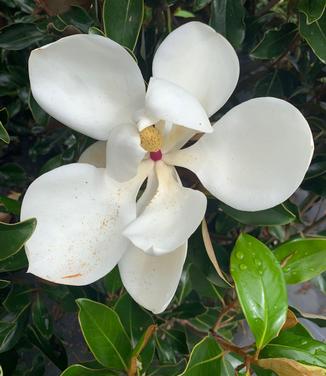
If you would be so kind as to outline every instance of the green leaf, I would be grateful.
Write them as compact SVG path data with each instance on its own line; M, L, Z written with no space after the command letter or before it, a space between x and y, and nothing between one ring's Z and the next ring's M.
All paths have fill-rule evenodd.
M320 274L326 270L326 239L320 239L298 239L292 240L276 248L274 252L275 256L279 261L283 267L286 283L293 284L304 282Z
M32 319L34 324L38 330L45 338L50 339L53 333L53 325L51 317L44 303L40 298L40 294L36 294L38 295L33 303L32 310Z
M231 274L234 280L239 300L243 311L250 327L255 337L257 348L260 349L277 336L286 319L287 311L287 292L283 272L277 260L269 248L265 246L262 242L247 234L241 234L237 240L231 255Z
M291 23L287 23L282 25L280 29L276 30L268 30L265 34L263 38L258 44L251 52L251 56L258 59L270 59L277 58L287 51L287 49L290 44L294 39L296 35L297 30L297 26Z
M19 223L13 224L0 223L0 229L1 247L0 260L3 260L14 255L22 248L26 241L30 238L34 231L36 226L36 218L32 218Z
M235 48L240 48L245 36L245 26L244 21L245 11L241 0L213 0L211 6L211 12L210 25L218 32L225 36Z
M219 346L215 340L211 337L206 337L199 342L199 343L195 345L192 351L186 368L180 376L191 376L214 375L220 375L221 369L221 361L223 354Z
M307 24L310 24L320 19L324 12L326 7L326 2L323 0L299 0L298 6L298 10L306 15L307 20Z
M25 306L23 310L17 313L13 317L10 313L8 321L6 317L0 321L0 353L6 352L12 349L17 343L20 339L24 332L29 315L29 311L28 306Z
M72 6L68 11L62 14L58 15L58 19L64 24L58 27L62 29L61 30L68 26L73 26L80 30L84 33L88 33L89 28L93 26L94 25L94 21L87 11L84 8L76 6Z
M124 294L118 301L114 309L118 315L120 319L122 324L125 329L131 340L132 347L135 347L141 340L144 333L147 328L154 324L152 316L132 300L128 294ZM153 358L155 348L153 339L152 341L151 339L141 354L140 360L142 364L142 369L146 369L150 364Z
M326 12L324 12L322 16L317 20L309 25L305 21L305 16L302 14L300 14L299 23L299 30L301 35L306 41L314 52L317 57L324 63L326 63Z
M10 312L19 312L21 311L31 304L31 295L32 289L28 287L17 285L19 284L14 284L10 292L3 303L3 305L9 313Z
M28 103L30 110L36 123L40 125L45 127L48 123L49 119L49 115L41 108L35 100L31 92L29 94L29 98Z
M20 214L21 204L18 200L12 199L8 197L0 195L0 205L1 203L7 211L8 212L13 214L18 215ZM0 206L1 208L1 205Z
M169 364L165 364L161 366L153 368L151 368L148 374L148 376L177 376L184 369L186 365L186 362L183 358L179 363Z
M305 364L321 367L326 367L326 344L313 339L303 328L299 323L295 327L281 332L280 335L267 345L260 354L261 358L284 358L292 359Z
M44 38L44 34L37 28L35 24L31 23L14 23L1 29L0 34L0 48L11 50L21 50L26 48L38 42Z
M102 280L106 292L109 296L109 297L117 293L123 287L118 267L115 267L112 271L107 274Z
M235 219L239 222L245 224L257 226L261 226L282 225L287 224L293 222L296 218L296 216L282 204L270 209L268 209L256 212L252 212L240 211L231 207L227 206L226 204L220 203L221 207L226 214Z
M128 370L128 365L132 350L131 344L127 334L121 323L119 316L111 309L103 304L94 302L88 299L77 299L77 303L79 307L79 321L85 339L89 347L96 359L98 361L106 367Z
M0 289L3 289L9 286L10 285L11 281L7 281L7 280L0 279Z
M67 356L65 348L62 343L57 337L53 335L50 340L42 336L36 327L28 326L27 330L27 334L29 339L32 343L35 346L53 362L60 370L64 370L67 366Z
M193 18L196 16L193 13L186 10L180 9L182 8L177 8L175 12L174 11L174 15L175 17L188 18Z
M28 266L28 261L26 255L24 251L20 251L20 252L13 255L14 256L9 257L4 260L0 261L0 272L6 272L19 270L24 268Z
M143 0L105 0L103 7L103 17L104 31L106 36L112 39L121 45L133 51L136 45L143 19L144 15L144 4Z
M93 369L83 366L84 365L75 364L66 369L60 376L112 376L116 375L116 374L109 370L103 369Z
M193 9L194 12L196 12L202 9L208 5L212 0L194 0Z
M7 144L9 144L10 140L10 137L4 126L0 120L0 140L1 140Z

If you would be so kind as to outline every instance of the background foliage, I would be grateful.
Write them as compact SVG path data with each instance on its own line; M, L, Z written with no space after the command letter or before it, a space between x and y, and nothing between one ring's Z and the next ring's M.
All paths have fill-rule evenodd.
M104 0L0 0L0 140L0 295L0 374L19 376L63 375L67 376L112 375L185 376L250 374L254 371L258 376L325 375L326 361L326 346L313 338L296 319L307 315L294 309L288 310L286 285L314 280L323 290L324 282L322 275L326 268L325 209L326 180L325 127L326 97L325 73L326 49L326 0L169 0ZM239 212L210 197L206 221L191 238L189 253L177 294L168 309L162 314L154 316L139 307L124 291L116 269L96 283L84 288L54 285L26 273L27 262L23 246L37 225L34 219L19 223L20 202L26 188L37 176L58 166L76 161L81 153L93 140L64 127L41 110L30 93L27 66L30 50L73 33L93 33L106 35L128 48L137 60L146 80L150 77L153 54L161 40L177 26L194 19L203 21L225 36L237 50L241 65L241 76L235 93L219 113L213 116L214 121L236 104L257 96L273 96L288 100L303 112L313 131L316 147L313 161L299 192L283 205L256 213ZM254 336L248 347L234 345L235 335L243 326L245 317ZM309 315L309 319L324 327L324 318ZM193 184L192 177L182 172L184 184Z

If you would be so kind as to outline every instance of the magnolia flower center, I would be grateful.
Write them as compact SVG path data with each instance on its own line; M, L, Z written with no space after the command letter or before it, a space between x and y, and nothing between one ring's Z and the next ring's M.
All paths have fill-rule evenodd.
M153 126L149 126L141 131L140 134L141 145L143 149L149 152L150 152L150 157L153 161L157 161L161 159L162 157L162 153L160 149L161 149L163 141L162 136L159 130Z

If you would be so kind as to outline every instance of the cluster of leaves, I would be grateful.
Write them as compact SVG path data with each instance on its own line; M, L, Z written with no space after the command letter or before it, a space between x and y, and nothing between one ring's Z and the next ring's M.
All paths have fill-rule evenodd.
M319 211L325 201L326 158L323 140L325 133L325 119L326 4L324 0L195 0L191 1L165 0L97 0L0 0L0 101L0 217L0 374L32 376L51 375L51 363L57 367L53 375L75 376L144 375L251 375L325 375L326 361L326 346L313 338L297 319L308 315L288 307L286 285L308 281L314 278L323 281L321 274L326 270L326 239L322 237L325 215ZM312 164L302 185L301 199L293 199L274 208L256 213L240 212L209 197L207 220L191 239L188 257L176 296L164 314L154 316L139 307L124 291L116 269L100 281L85 288L56 286L26 274L27 262L23 246L37 226L35 218L19 223L20 202L27 185L41 174L58 166L75 161L92 140L66 128L43 112L30 94L27 67L30 50L73 33L94 33L108 36L128 48L138 62L146 79L150 77L153 54L160 41L176 26L193 19L208 23L227 38L237 50L241 64L240 80L234 96L212 120L243 100L259 96L273 96L288 100L300 109L308 120L314 135L316 150ZM81 330L88 348L77 365L73 355L72 347L81 348L60 330L60 320L68 315L72 327L78 313ZM238 347L233 342L235 334L245 318L255 338L248 347ZM309 319L325 327L324 318L309 315ZM192 185L192 177L182 173L182 179Z

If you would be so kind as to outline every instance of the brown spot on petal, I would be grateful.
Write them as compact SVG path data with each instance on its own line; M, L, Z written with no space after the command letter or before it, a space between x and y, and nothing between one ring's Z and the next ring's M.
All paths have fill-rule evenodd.
M78 273L76 274L68 275L61 278L63 279L74 278L82 276L82 274Z

